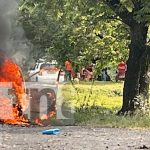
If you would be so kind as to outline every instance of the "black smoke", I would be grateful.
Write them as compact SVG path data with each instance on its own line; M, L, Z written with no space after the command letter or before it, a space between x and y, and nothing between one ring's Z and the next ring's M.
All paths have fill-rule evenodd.
M0 0L0 51L2 51L8 55L21 66L23 65L23 62L28 60L29 54L31 47L30 42L26 39L24 31L22 27L18 24L17 25L17 21L19 14L18 4L16 0ZM3 62L2 57L1 55L0 60L1 64Z

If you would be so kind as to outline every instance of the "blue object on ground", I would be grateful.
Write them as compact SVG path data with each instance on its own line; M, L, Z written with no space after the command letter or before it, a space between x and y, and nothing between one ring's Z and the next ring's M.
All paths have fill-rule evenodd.
M60 129L56 128L53 129L45 130L41 133L43 134L50 135L55 135L59 133L60 133Z

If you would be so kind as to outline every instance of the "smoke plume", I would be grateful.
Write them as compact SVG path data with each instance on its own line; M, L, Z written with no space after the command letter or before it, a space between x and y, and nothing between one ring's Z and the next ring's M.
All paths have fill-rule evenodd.
M22 66L23 64L28 58L30 52L31 46L30 42L25 38L25 36L23 28L16 23L17 21L18 13L17 8L18 10L18 4L16 0L0 0L0 50L4 51L8 54L13 58L14 58L17 63Z

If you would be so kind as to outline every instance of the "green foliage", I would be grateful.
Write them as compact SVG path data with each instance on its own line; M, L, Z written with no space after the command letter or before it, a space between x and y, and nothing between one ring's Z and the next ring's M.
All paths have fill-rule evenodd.
M96 80L94 84L93 87L91 82L82 82L79 84L75 84L74 87L70 84L68 84L64 85L63 90L63 97L65 98L66 102L70 103L72 107L74 107L79 110L79 109L91 107L101 107L112 110L116 109L121 107L122 89L123 85L122 83L104 82L96 82ZM74 88L75 86L75 90Z
M148 116L142 116L142 117L137 115L132 117L126 116L115 116L117 115L113 112L109 110L101 109L102 110L94 109L86 109L88 110L83 110L79 112L76 113L75 116L76 125L88 126L95 127L103 127L120 128L150 128L150 117Z
M142 6L142 8L138 11L136 12L135 10L135 18L137 21L138 22L147 22L148 26L150 22L150 8L149 10L150 6L150 1L148 0L141 0Z
M22 0L20 3L19 12L20 10L20 15L18 20L19 24L20 22L24 28L27 38L33 43L35 51L32 52L38 56L36 57L40 57L44 55L45 55L46 49L50 47L52 44L54 39L53 37L55 33L59 30L59 26L52 18L50 14L50 13L46 7L46 2L31 0L33 1Z
M68 84L64 85L63 90L63 96L66 103L67 104L69 104L71 108L75 108L75 115L74 113L75 120L75 124L78 125L83 125L103 127L129 127L133 128L138 127L150 127L150 125L149 116L144 116L136 115L131 117L129 116L117 116L116 113L120 108L121 107L122 91L123 83L103 82L96 82L93 87L91 94L90 92L91 84L90 82L82 82L82 83L78 85L78 84L75 85L76 89L75 91L71 84Z
M19 21L23 24L28 38L33 42L36 48L41 50L45 52L50 56L56 59L63 64L64 60L69 57L75 62L79 62L79 55L80 57L80 64L86 64L96 59L97 61L97 68L101 68L108 65L110 62L114 65L123 59L127 59L128 49L127 47L128 43L128 30L127 26L123 25L121 22L108 7L101 2L96 1L80 0L66 0L62 1L58 0L44 1L39 1L31 0L33 1L22 0L22 2L20 5L21 16Z

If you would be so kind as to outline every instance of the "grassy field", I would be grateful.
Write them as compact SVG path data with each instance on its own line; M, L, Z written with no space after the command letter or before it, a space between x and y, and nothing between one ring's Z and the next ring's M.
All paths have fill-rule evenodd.
M120 108L122 104L122 95L123 83L104 82L94 82L93 86L91 82L83 82L79 84L74 84L72 87L72 84L66 84L63 89L63 95L66 101L68 101L73 106L77 109L79 109L83 107L101 107L112 110Z
M135 128L135 127L139 128L146 127L150 127L150 120L149 116L143 117L138 116L130 117L118 116L116 115L117 111L121 108L122 104L123 83L123 82L116 83L114 82L94 82L93 86L91 82L82 82L79 84L75 84L68 83L70 84L65 84L63 88L63 96L66 103L66 104L75 109L75 115L74 113L75 123L77 125L100 126L101 127L128 127Z

